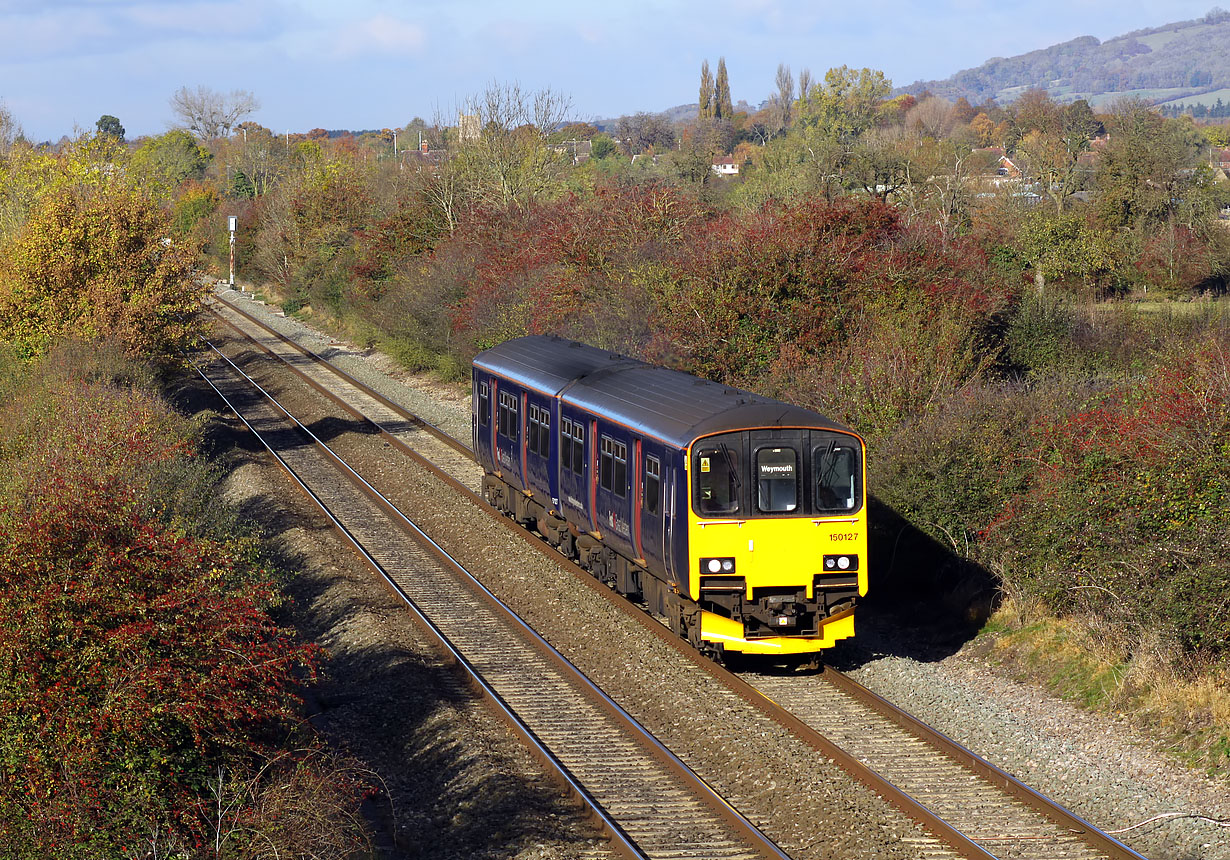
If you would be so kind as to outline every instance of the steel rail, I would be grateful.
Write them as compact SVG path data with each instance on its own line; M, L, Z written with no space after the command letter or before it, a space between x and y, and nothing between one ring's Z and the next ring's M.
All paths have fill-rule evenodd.
M1058 803L1023 784L1005 771L828 666L821 676L850 696L907 732L923 740L983 780L1034 810L1056 825L1072 832L1113 860L1147 860L1143 856ZM709 659L696 659L695 664L734 690L744 701L839 764L864 786L880 794L963 856L984 860L995 856L910 795L747 682ZM476 502L485 513L555 562L568 561L545 542L535 539L438 466L293 366L286 366L354 416L367 421L387 437L389 443ZM695 657L695 651L662 624L575 565L579 580L671 647ZM338 375L409 420L418 417L339 370ZM301 350L298 344L227 301L224 303L265 331ZM458 440L433 425L424 428L455 446ZM252 337L227 321L249 341Z
M1057 825L1079 834L1114 860L1147 860L1142 855L1061 805L1026 785L1015 777L846 675L826 665L821 676L850 697L862 703L903 729L921 738L990 783L1000 788Z
M345 476L391 515L394 520L477 590L517 628L570 677L574 684L599 701L622 722L628 732L652 750L656 758L668 764L671 770L699 788L701 797L761 855L779 860L791 860L775 843L660 741L487 588L468 569L377 490L268 392L211 343L210 347L310 440ZM612 835L622 856L648 858L621 826L496 691L477 669L371 554L358 539L261 434L251 424L200 367L193 363L199 374L275 458L292 479L325 514L346 539L441 643L476 685L489 697L535 751Z
M215 296L214 300L223 303L229 309L278 338L318 365L336 375L347 383L398 414L407 421L430 433L462 453L472 456L472 451L468 445L420 416L416 415L360 381L329 360L276 330L238 306ZM207 304L207 309L228 325L246 337L252 338ZM262 344L256 343L260 348L270 353L275 354Z

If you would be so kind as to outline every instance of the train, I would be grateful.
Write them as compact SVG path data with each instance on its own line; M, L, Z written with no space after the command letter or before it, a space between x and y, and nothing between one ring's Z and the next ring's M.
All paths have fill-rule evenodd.
M818 662L819 652L854 634L854 606L867 592L866 444L860 434L811 410L563 338L537 335L515 338L479 353L472 361L472 441L486 502L540 536L603 582L652 613L706 655L722 661L738 655Z

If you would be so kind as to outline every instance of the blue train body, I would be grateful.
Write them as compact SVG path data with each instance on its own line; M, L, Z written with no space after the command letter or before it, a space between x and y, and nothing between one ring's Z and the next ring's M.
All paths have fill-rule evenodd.
M866 546L863 445L857 435L813 412L559 338L525 336L479 354L473 362L473 449L485 472L484 493L489 502L532 529L618 591L644 603L704 650L786 654L808 653L853 633L853 598L866 592ZM811 483L833 483L834 451L845 452L843 506L825 509ZM842 559L842 570L824 568L829 559ZM778 504L783 492L793 493L793 503ZM717 474L729 484L713 486Z

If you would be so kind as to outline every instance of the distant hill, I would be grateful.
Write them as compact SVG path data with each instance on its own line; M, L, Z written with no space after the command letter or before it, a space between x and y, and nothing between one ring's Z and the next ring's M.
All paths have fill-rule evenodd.
M650 112L659 114L664 117L672 124L686 123L696 119L698 112L698 103L693 103L674 106L658 112ZM592 125L609 134L614 134L620 117L613 117L590 120ZM750 105L742 99L733 105L736 111L750 114L765 106L763 101L759 108Z
M1084 98L1096 107L1124 95L1138 96L1160 104L1213 104L1220 97L1230 102L1230 12L1216 7L1202 18L1133 32L1104 42L1088 35L1052 47L1009 58L994 58L976 68L961 71L943 81L918 81L897 91L916 94L925 91L953 100L963 96L975 106L989 98L1006 105L1030 88L1045 88L1052 97L1065 102Z

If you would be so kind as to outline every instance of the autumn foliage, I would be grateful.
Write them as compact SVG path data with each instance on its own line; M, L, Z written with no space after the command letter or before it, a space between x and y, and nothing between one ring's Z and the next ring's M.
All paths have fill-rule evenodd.
M1022 454L1037 465L1021 490L1009 498L987 528L985 554L1010 567L1014 577L1054 606L1092 609L1134 629L1159 628L1190 651L1221 656L1230 648L1230 573L1224 561L1230 557L1230 514L1228 510L1226 463L1230 462L1230 341L1222 331L1182 357L1172 356L1143 378L1094 392L1076 408L1038 415L1029 430L1033 449Z
M0 338L12 344L21 356L31 357L45 352L53 342L68 335L115 338L133 355L155 358L170 354L190 337L200 300L195 271L199 247L183 238L172 241L171 218L154 201L114 179L103 178L95 182L78 183L60 182L47 189L0 259Z
M192 436L183 420L135 385L134 368L115 357L118 351L61 347L26 372L6 362L5 404L0 413L0 444L6 476L0 489L0 690L0 840L8 857L216 856L217 839L227 835L227 856L246 857L244 846L260 833L252 828L270 797L260 790L234 791L264 769L280 785L306 765L279 751L296 732L299 684L313 676L317 653L278 627L267 612L278 600L272 573L257 561L252 543L230 538L213 502L209 471L194 460Z

